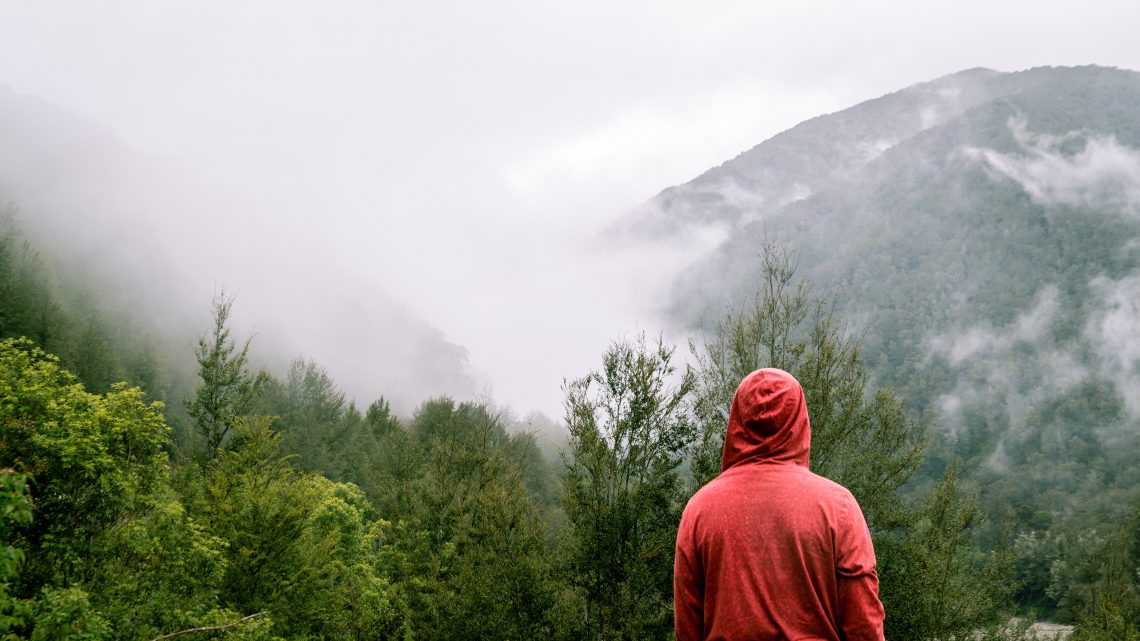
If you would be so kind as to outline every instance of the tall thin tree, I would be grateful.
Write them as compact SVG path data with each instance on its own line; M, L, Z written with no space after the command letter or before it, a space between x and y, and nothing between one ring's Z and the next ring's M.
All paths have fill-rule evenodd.
M264 372L251 373L247 368L248 354L252 336L239 346L232 340L227 324L234 299L223 291L212 300L213 326L210 332L199 338L196 354L201 381L194 398L186 402L187 409L204 441L204 452L206 460L212 460L233 428L235 421L248 413L254 401L268 380L268 374Z

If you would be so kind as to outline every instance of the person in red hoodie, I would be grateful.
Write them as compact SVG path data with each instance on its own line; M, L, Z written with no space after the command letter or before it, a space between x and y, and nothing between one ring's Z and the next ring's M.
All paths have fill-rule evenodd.
M884 611L878 596L876 563L869 531L857 502L847 489L808 470L811 432L803 389L796 379L783 370L768 368L750 373L738 387L730 411L722 458L722 474L699 490L685 507L677 536L674 573L675 628L677 641L769 640L883 641Z

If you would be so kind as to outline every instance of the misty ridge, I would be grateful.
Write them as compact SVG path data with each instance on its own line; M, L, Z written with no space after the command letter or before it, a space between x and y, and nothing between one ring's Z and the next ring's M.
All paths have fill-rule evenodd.
M544 318L538 301L509 288L486 295L487 318L513 315L516 306L567 335L567 346L549 346L551 360L568 363L559 386L564 414L554 419L544 398L525 408L506 405L469 350L438 328L455 320L425 317L389 291L402 270L383 274L357 269L378 221L328 232L344 220L291 203L287 192L259 195L135 149L111 132L60 107L0 86L0 201L11 203L0 227L0 327L8 398L1 451L30 463L0 462L11 513L30 515L0 527L22 562L0 568L0 627L22 639L64 620L93 639L145 639L197 626L221 626L247 639L358 638L671 638L671 537L686 497L716 473L726 403L744 365L782 365L804 380L819 450L815 469L852 487L873 528L890 639L1031 638L1012 614L1073 623L1080 639L1134 638L1140 617L1140 347L1140 73L1092 66L1019 71L966 70L802 122L591 232L585 245L550 249L551 260L605 260L581 268L582 279L619 281L596 297L597 308L623 298L657 327L613 327L614 340L586 371L563 359L579 318ZM547 347L522 334L499 350L515 368ZM83 457L97 462L108 493L84 503ZM787 324L785 343L748 342L773 318ZM529 247L515 269L539 281L551 264L522 261L543 251ZM436 310L472 298L443 289ZM583 309L581 323L607 318L601 310ZM652 409L634 416L626 394ZM452 285L468 286L459 264ZM639 451L637 438L663 446ZM459 303L448 314L473 315Z
M206 327L209 300L223 289L241 299L235 307L235 324L257 335L257 357L281 374L295 356L294 347L303 344L303 356L335 364L341 379L363 403L384 394L405 413L432 395L450 394L466 398L478 392L468 369L466 351L391 297L374 277L330 264L329 251L302 244L311 235L245 214L272 210L276 204L203 177L173 159L151 157L133 148L110 132L63 109L0 87L0 188L18 220L47 252L68 257L83 270L102 274L106 291L96 295L122 308L133 308L184 347Z

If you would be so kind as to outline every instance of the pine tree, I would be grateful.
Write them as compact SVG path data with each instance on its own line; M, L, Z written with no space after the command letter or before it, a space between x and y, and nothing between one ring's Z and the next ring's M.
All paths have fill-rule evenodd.
M196 354L201 382L194 399L187 401L187 409L204 441L206 459L213 458L231 431L235 421L248 413L253 403L268 380L268 376L265 372L252 373L246 368L251 338L247 339L239 348L231 338L226 325L234 299L223 292L215 297L212 303L213 327L210 333L199 338Z

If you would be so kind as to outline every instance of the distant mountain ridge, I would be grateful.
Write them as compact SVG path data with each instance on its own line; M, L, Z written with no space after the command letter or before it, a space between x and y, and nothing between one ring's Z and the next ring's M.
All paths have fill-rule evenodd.
M292 260L298 250L268 228L239 214L248 209L271 207L210 182L168 159L152 157L130 146L111 130L37 97L21 95L0 83L0 214L9 203L15 210L20 226L29 229L38 249L59 258L73 273L102 276L95 298L154 322L182 346L181 354L192 360L191 339L208 326L206 315L212 288L227 288L237 296L234 335L245 335L255 323L258 329L253 352L282 371L290 359L300 356L320 361L349 393L365 404L383 394L397 411L408 413L429 397L448 394L463 398L475 394L466 349L447 340L440 331L391 298L376 281L357 273L339 274L335 284L304 259ZM257 264L249 250L255 244L271 247L260 254L282 258L272 265Z
M694 226L719 225L729 230L728 239L680 277L672 306L674 317L689 325L699 325L725 301L738 301L752 292L756 249L765 238L788 243L800 251L802 273L836 296L853 320L885 303L892 308L937 300L935 292L914 292L905 300L888 300L872 285L913 280L913 269L937 270L928 283L957 288L958 296L983 306L970 312L951 304L930 319L937 326L968 321L972 317L1006 326L1029 307L1034 295L1059 278L1058 267L1078 268L1091 279L1098 274L1117 279L1129 272L1134 261L1128 241L1140 230L1140 175L1135 175L1140 136L1140 74L1108 68L1039 68L1014 74L970 69L800 124L683 185L665 190L626 220L629 228L648 238L663 238ZM1115 252L1074 253L1075 247L1057 247L1057 234L1082 220L1093 225L1068 230L1082 236L1110 229ZM988 278L1004 259L1025 269L1017 283L1007 283L1022 300L1002 303ZM1050 256L1028 256L1023 249L1045 245ZM874 153L866 152L875 140L893 141ZM992 256L996 244L1008 251Z
M911 409L939 435L935 458L963 457L973 477L1017 485L1002 470L1051 469L1068 461L1067 481L1039 488L1040 496L1025 499L1029 511L1070 504L1082 487L1099 487L1082 510L1117 495L1095 484L1103 482L1121 492L1134 492L1119 475L1090 480L1090 472L1126 466L1121 451L1140 451L1140 73L1103 67L1036 68L1009 74L976 68L918 85L798 125L685 184L667 189L624 220L623 228L642 242L680 242L695 230L719 227L728 238L679 276L669 306L671 318L685 327L705 330L758 291L759 249L768 240L787 244L799 252L799 275L809 278L863 340L863 354L877 381L902 391Z
M825 188L830 181L849 177L881 153L921 131L953 117L1012 88L994 89L992 81L1003 74L987 69L972 69L908 88L833 114L815 117L781 133L684 184L664 190L624 222L652 235L674 234L688 225L720 222L735 225L749 223Z

